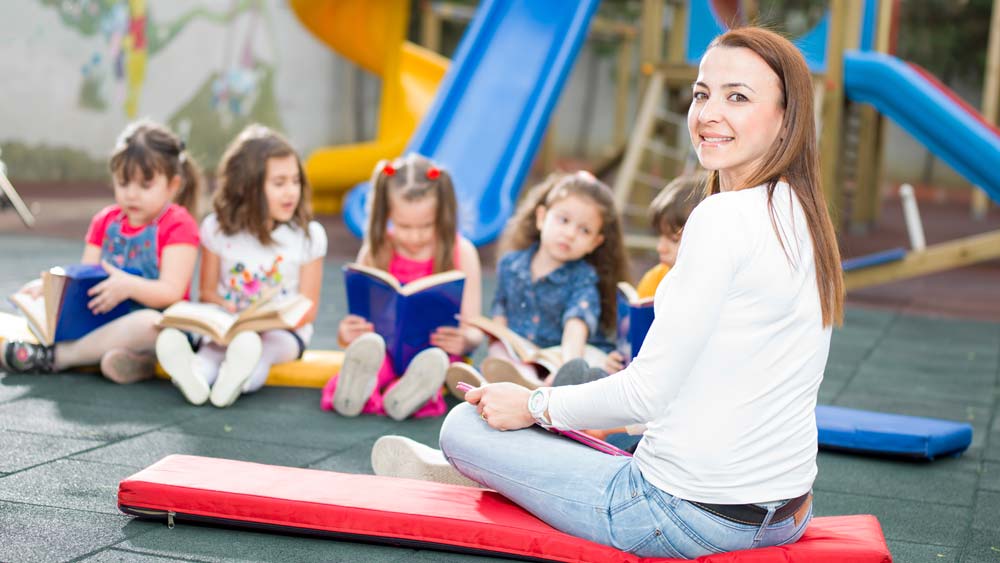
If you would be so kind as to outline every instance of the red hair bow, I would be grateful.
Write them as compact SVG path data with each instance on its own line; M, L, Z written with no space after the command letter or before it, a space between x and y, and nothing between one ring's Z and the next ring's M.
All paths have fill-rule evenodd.
M441 173L440 168L432 167L427 170L426 174L426 178L432 181L436 180L440 177Z
M387 164L383 166L382 173L387 176L392 176L396 173L396 169L390 164Z

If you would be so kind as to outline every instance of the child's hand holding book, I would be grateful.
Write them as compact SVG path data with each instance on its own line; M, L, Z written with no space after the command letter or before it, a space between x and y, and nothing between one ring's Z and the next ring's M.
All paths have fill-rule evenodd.
M119 304L130 298L132 291L134 276L115 267L106 261L102 261L101 266L108 274L107 278L88 290L87 295L93 298L88 303L88 308L96 314L102 314L112 310Z
M430 343L434 346L440 348L450 355L455 356L460 356L464 354L469 347L469 342L465 333L466 329L462 327L440 326L430 336Z
M338 342L342 347L346 347L360 336L365 333L374 331L374 325L363 317L349 314L340 322L338 330Z

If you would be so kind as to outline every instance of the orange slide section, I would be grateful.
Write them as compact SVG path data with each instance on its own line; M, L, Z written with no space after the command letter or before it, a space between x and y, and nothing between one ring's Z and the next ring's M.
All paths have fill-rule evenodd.
M303 25L318 38L342 56L381 78L382 86L376 138L367 142L316 149L306 160L306 174L312 186L314 211L321 213L340 212L342 195L351 187L369 178L376 163L382 158L392 158L402 153L415 128L431 104L449 63L447 59L405 40L409 9L409 0L290 0L290 5Z

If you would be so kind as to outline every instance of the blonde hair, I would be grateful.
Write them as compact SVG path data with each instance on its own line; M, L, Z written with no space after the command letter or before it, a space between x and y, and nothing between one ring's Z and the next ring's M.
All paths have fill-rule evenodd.
M219 164L217 174L219 184L213 198L213 208L217 216L220 229L226 236L246 231L252 234L264 245L272 244L269 210L265 192L265 184L267 177L267 163L272 158L295 157L301 186L300 198L289 222L298 226L309 236L308 225L312 218L310 203L310 191L299 156L289 142L280 134L260 124L251 124L244 128L228 146Z
M383 160L376 165L371 182L372 191L369 197L368 223L364 239L374 265L383 270L387 269L393 253L389 243L388 226L391 195L409 203L431 197L436 200L434 227L437 240L434 253L434 273L455 269L454 252L457 234L457 204L452 179L448 171L423 156L412 153L391 161Z
M109 160L109 171L119 184L128 184L133 175L141 174L145 181L150 181L158 173L163 173L169 180L179 175L181 179L180 188L174 198L174 202L186 208L192 216L197 217L198 211L198 199L204 183L200 167L191 155L187 152L183 141L165 126L147 119L142 119L129 124L119 136Z
M845 292L839 247L819 179L819 163L813 107L813 87L811 75L802 55L792 43L774 32L756 27L746 27L731 30L715 38L709 47L745 48L753 52L763 60L777 76L781 85L782 105L784 112L782 132L765 155L761 164L737 190L767 184L768 206L772 226L783 247L784 242L779 232L773 205L774 190L779 181L786 181L802 206L813 243L817 285L821 302L823 326L842 323ZM720 181L718 171L709 173L707 194L720 192Z
M536 210L540 207L547 208L566 197L575 196L587 198L599 208L602 219L601 233L604 242L583 258L594 267L598 276L598 288L601 304L600 328L610 334L617 322L616 287L618 282L628 280L628 260L624 246L624 239L619 215L615 207L613 193L609 187L588 172L581 171L575 173L551 174L545 181L531 189L522 200L503 233L500 244L500 253L527 248L539 241L541 236L536 222Z

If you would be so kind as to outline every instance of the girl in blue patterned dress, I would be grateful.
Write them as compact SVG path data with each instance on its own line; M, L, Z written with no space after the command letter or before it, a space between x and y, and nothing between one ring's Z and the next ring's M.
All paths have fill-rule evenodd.
M497 288L491 309L493 319L542 348L557 348L562 361L583 357L598 366L602 365L607 352L611 350L616 319L616 284L627 277L627 263L619 217L610 188L586 171L571 174L555 175L529 193L508 225L501 242L502 256L498 264ZM490 343L487 359L482 363L482 373L487 381L511 381L537 388L550 375L511 356L501 342ZM448 381L454 385L455 374Z

